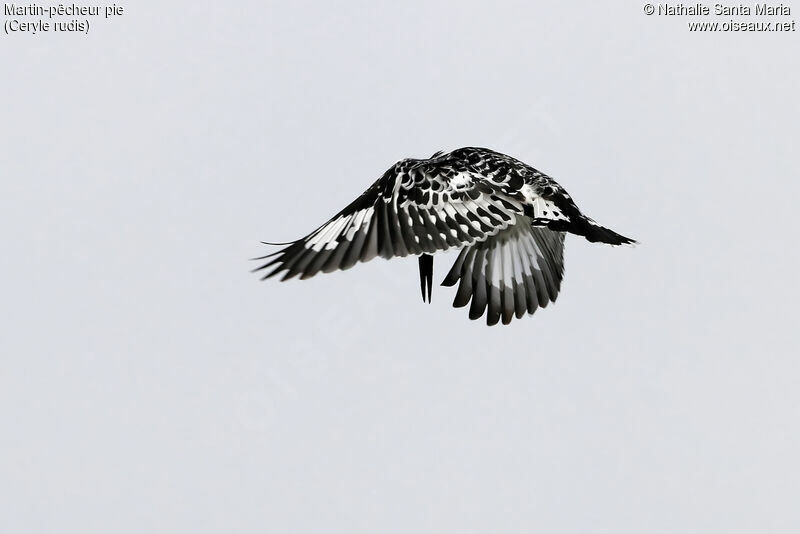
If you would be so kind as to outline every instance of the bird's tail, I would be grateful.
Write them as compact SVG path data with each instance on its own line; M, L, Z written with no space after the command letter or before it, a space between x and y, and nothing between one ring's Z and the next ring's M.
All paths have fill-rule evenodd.
M427 296L427 302L431 303L432 291L433 269L433 256L428 254L421 254L418 261L419 266L420 282L423 302L426 302L426 294Z

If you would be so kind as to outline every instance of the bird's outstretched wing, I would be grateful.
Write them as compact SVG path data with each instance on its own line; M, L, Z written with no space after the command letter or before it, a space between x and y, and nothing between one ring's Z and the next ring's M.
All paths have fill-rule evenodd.
M555 301L559 292L563 275L563 250L565 234L542 227L533 227L527 218L521 218L520 222L484 241L463 249L441 285L452 286L460 281L453 307L462 307L470 303L469 317L474 320L480 318L485 311L488 325L496 325L501 318L504 324L510 323L513 317L521 318L525 313L532 314L539 308Z
M275 253L256 259L268 259L256 271L273 267L263 278L268 278L284 271L282 281L299 275L303 279L313 277L316 273L347 269L359 262L366 262L378 256L387 258L428 253L471 245L481 242L514 224L517 216L525 212L525 198L521 191L524 181L511 164L495 163L487 170L485 163L490 154L474 149L462 149L441 155L435 155L428 159L406 159L398 162L360 196L319 228Z

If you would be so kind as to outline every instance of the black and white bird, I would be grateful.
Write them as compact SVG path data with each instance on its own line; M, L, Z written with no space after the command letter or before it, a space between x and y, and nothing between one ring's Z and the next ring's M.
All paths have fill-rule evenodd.
M459 284L453 305L460 308L470 304L469 317L476 320L486 313L487 324L508 323L557 299L564 271L563 258L565 232L583 236L589 241L618 245L633 245L636 241L599 225L580 211L568 193L550 177L515 158L484 148L465 147L446 153L438 152L426 159L404 159L396 163L359 197L325 223L301 239L287 243L264 243L289 246L256 260L270 259L254 271L272 268L263 279L285 272L282 281L297 276L305 280L321 272L344 270L377 257L418 256L422 300L431 301L434 253L452 248L461 249L457 259L442 283L445 287Z

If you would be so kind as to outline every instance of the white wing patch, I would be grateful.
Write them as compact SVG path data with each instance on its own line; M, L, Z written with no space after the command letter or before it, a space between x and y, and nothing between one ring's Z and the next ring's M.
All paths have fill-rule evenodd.
M460 190L466 189L472 185L474 179L472 175L468 173L460 172L451 179L448 184L451 189L459 191Z
M347 215L340 216L332 220L321 227L303 244L305 248L318 252L324 250L330 250L336 248L340 243L342 237L349 242L352 242L356 234L367 229L371 220L374 211L372 207Z
M533 213L531 218L536 222L557 221L571 221L568 217L562 213L555 203L542 197L537 194L531 185L525 184L521 190L528 204L532 209Z

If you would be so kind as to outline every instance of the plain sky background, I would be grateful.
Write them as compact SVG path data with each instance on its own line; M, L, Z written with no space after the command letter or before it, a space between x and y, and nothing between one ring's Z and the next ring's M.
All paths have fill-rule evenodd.
M246 2L128 2L118 20L94 20L89 34L0 35L0 288L0 533L515 533L795 533L800 531L800 365L798 361L798 253L800 34L689 33L686 18L646 16L638 2ZM643 243L635 249L605 247L568 236L564 285L557 304L505 327L488 328L449 306L456 291L435 286L432 306L421 302L415 259L379 260L305 282L258 282L247 259L268 251L259 240L289 240L305 234L355 198L394 161L467 145L486 146L517 157L556 177L589 216ZM452 252L436 259L437 285L455 257Z

